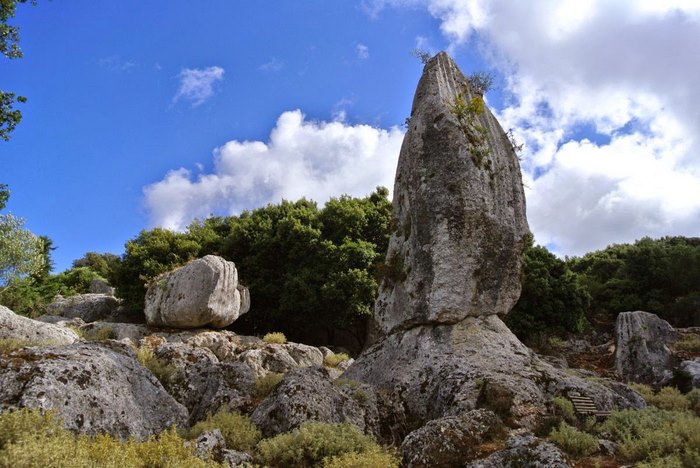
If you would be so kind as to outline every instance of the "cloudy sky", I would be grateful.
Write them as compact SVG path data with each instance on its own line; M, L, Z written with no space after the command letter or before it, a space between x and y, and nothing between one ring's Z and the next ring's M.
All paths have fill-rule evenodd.
M273 202L305 196L321 202L343 193L364 197L380 184L391 188L405 121L422 66L410 53L416 47L429 52L448 50L464 71L487 70L495 74L497 87L486 98L505 128L511 128L525 145L522 161L530 224L537 241L562 255L577 255L615 243L633 241L643 236L700 235L700 0L533 0L526 2L499 0L226 1L211 0L194 9L189 1L78 0L21 5L14 23L22 27L23 60L0 60L0 87L26 95L25 118L9 143L0 142L0 180L13 190L8 210L26 219L32 231L54 238L58 271L87 251L122 253L124 242L153 225L183 230L193 219L213 214L234 214Z

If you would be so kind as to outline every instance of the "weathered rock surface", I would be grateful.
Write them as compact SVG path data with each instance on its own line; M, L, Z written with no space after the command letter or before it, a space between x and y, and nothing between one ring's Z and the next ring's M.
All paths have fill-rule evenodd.
M571 465L567 462L564 454L555 446L551 443L538 439L533 435L528 433L521 435L517 435L510 437L506 443L506 449L494 453L488 457L483 459L474 461L465 465L468 468L570 468Z
M183 425L187 418L187 410L170 396L154 376L137 362L134 352L127 346L113 341L101 343L75 343L70 345L22 349L0 358L0 410L25 407L56 411L68 429L91 434L106 432L122 438L135 437L141 439L160 432L174 425Z
M309 421L316 421L330 423L350 423L366 434L377 434L379 421L374 392L369 386L359 384L337 385L331 382L325 369L321 368L300 368L288 372L273 393L260 403L251 416L252 421L258 426L267 438L294 429Z
M35 342L60 345L61 344L69 344L79 340L78 335L70 329L59 326L30 319L16 314L8 308L0 305L0 339L13 339L21 341Z
M148 325L179 328L195 328L205 326L223 328L234 322L241 315L241 293L238 287L238 276L234 263L213 255L207 255L184 266L162 275L155 279L147 291L145 301L145 314Z
M504 431L502 421L492 412L487 410L479 409L457 416L450 416L432 420L420 428L410 433L404 440L399 450L402 458L402 466L409 468L448 467L460 466L467 460L474 458L479 445L485 441L498 436Z
M383 280L373 314L381 334L377 342L363 352L344 374L344 378L365 382L376 388L383 428L382 439L396 443L431 420L460 415L478 408L490 409L510 425L535 429L550 410L552 397L575 390L590 396L600 409L644 405L639 401L604 385L571 376L542 361L516 338L500 319L515 305L520 293L520 259L528 233L521 176L517 158L507 136L488 109L479 114L480 98L447 54L441 53L427 63L416 92L409 128L402 146L393 197L393 222L396 226L390 241Z
M505 133L489 110L485 108L481 114L473 113L471 124L466 125L458 119L455 107L460 98L469 103L472 98L482 100L449 56L441 52L426 65L414 98L409 127L401 149L393 194L393 221L395 228L389 244L384 277L375 307L375 318L384 334L424 323L443 324L457 323L467 317L508 313L520 296L520 262L525 239L529 232L525 214L525 201L518 159Z
M691 360L682 361L679 367L679 371L688 379L687 383L689 387L687 390L694 388L700 388L700 358L696 358Z
M119 315L119 311L120 301L112 295L90 293L66 297L58 296L52 303L47 306L48 313L69 318L79 318L86 322L105 321L110 321Z
M99 294L103 294L111 296L114 296L116 292L115 288L109 285L106 281L98 279L93 279L89 287L89 293Z
M673 358L669 346L675 337L675 333L671 325L654 314L641 311L623 312L618 315L615 330L615 340L616 344L615 355L615 370L619 376L629 381L654 385L667 382L672 378Z

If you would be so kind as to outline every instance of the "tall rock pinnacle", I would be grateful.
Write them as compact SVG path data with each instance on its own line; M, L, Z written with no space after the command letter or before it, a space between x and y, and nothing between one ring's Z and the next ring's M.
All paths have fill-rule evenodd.
M393 213L394 231L389 245L383 281L375 308L375 318L384 334L422 324L448 324L458 322L469 316L506 315L520 296L520 262L525 236L529 233L525 213L525 201L517 156L508 137L484 103L482 97L447 54L442 52L427 62L415 94L409 129L404 139L395 180Z

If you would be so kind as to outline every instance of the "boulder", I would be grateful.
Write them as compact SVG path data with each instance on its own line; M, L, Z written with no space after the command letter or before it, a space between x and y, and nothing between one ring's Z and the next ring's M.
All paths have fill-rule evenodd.
M554 444L542 440L529 433L511 436L507 441L505 449L498 451L483 459L473 461L463 466L470 468L519 468L523 467L534 468L570 468L571 466L566 460L565 456Z
M696 358L691 360L682 361L679 366L678 370L685 378L687 385L687 390L690 390L694 388L700 388L700 358Z
M375 319L384 334L422 324L453 324L471 316L506 315L519 299L521 258L529 231L525 214L525 200L518 158L507 136L480 96L449 56L443 52L430 60L425 67L414 97L409 126L400 153L393 194L392 232L375 310ZM466 103L475 103L479 109L466 114L457 108Z
M238 276L234 263L212 255L208 255L158 277L152 282L147 291L145 301L145 312L147 323L154 326L181 328L195 328L205 326L223 328L234 322L241 315L241 293L238 287Z
M620 377L628 381L653 385L658 385L668 382L672 377L673 357L669 346L675 338L675 333L671 325L654 314L641 311L623 312L618 315L615 330L615 370Z
M174 425L181 426L187 421L187 410L167 393L157 379L137 361L133 350L128 346L112 341L98 343L76 343L69 345L22 349L0 358L0 410L25 407L56 411L68 429L89 434L105 432L124 439L131 437L142 439L154 434L158 434Z
M89 293L102 294L110 296L115 296L116 291L114 287L110 286L106 281L99 279L93 279L90 284L89 289Z
M66 297L58 296L47 307L48 313L69 318L79 318L86 322L105 321L109 321L118 315L120 303L118 299L111 295L89 293Z
M508 137L460 70L446 53L440 53L426 64L415 95L409 128L401 150L394 189L391 238L374 312L378 340L360 354L342 377L373 385L378 395L383 439L395 442L434 419L460 415L478 408L491 409L510 426L537 429L551 409L551 397L577 388L592 398L601 410L638 406L639 402L599 383L568 375L536 357L505 325L501 318L510 311L520 295L521 257L529 232L525 216L525 202L518 159Z
M430 421L422 427L410 433L404 440L399 450L402 460L402 466L407 468L452 467L462 465L465 460L472 459L477 452L479 444L498 436L503 432L503 425L500 419L491 411L479 409L457 416L449 416Z
M273 393L260 403L251 416L252 421L258 426L267 438L294 429L309 421L316 421L328 423L352 423L362 432L373 435L378 433L378 416L376 398L372 389L356 382L345 385L334 385L323 368L312 367L295 369L287 373Z
M12 339L24 342L39 344L52 344L57 345L74 343L79 340L79 336L73 331L67 328L52 324L30 319L16 314L6 307L0 305L0 339Z

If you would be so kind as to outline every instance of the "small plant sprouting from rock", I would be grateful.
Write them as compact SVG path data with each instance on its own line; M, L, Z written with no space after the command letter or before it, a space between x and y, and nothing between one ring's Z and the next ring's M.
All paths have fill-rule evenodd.
M157 379L162 383L167 382L177 370L172 365L168 364L162 359L155 355L154 351L151 347L143 346L137 350L137 359L143 366L150 370Z
M255 384L255 394L258 398L262 399L266 397L274 391L284 378L284 373L270 373L263 377L256 379Z
M104 326L89 334L88 333L87 339L90 341L105 341L109 339L113 339L115 336L113 328L110 326Z
M271 333L267 333L263 338L263 342L270 344L286 344L287 340L286 336L280 332L273 332Z
M472 88L479 94L483 95L492 88L494 80L493 74L483 71L476 72L472 72L467 79Z
M491 150L485 144L486 141L487 129L477 123L477 118L485 112L485 104L482 96L474 96L468 100L464 97L468 94L466 90L456 96L452 110L453 115L457 118L458 125L466 137L470 144L474 146L472 150L472 159L475 165L480 168L485 167L485 163Z
M324 366L336 368L340 363L350 360L350 356L344 353L331 353L324 358Z
M430 53L424 50L418 48L414 48L411 52L411 55L419 59L423 65L426 65L432 57Z
M517 141L517 140L514 135L513 130L511 127L506 133L506 135L511 146L513 150L516 154L521 152L524 146L524 144Z

